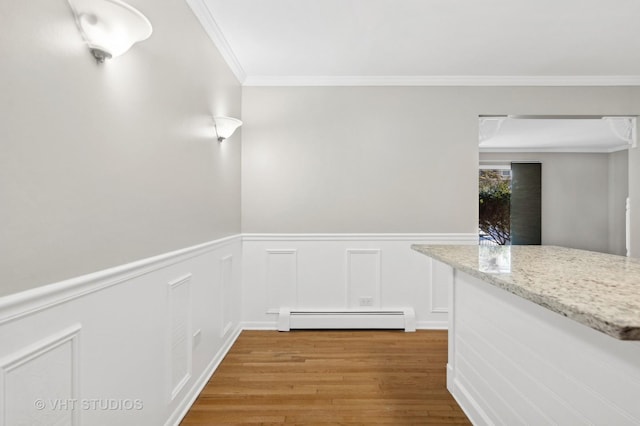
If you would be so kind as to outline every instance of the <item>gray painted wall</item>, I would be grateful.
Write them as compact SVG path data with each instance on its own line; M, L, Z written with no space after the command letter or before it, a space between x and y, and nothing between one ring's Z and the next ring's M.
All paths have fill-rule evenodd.
M0 269L3 275L0 296L226 236L240 232L240 156L239 135L219 145L212 137L210 114L240 116L241 88L184 0L130 0L151 20L154 30L150 39L137 45L123 56L98 66L83 43L66 0L35 0L26 2L0 2L0 58L0 223Z
M299 232L477 232L478 115L483 114L586 114L640 114L639 88L619 87L243 87L243 151L242 226L244 232L294 233ZM640 168L640 158L630 161L631 167ZM607 185L606 177L597 185Z
M625 221L624 212L627 183L626 151L611 154L601 153L480 153L480 163L520 161L538 161L542 163L542 244L555 245L618 254L625 254Z
M478 114L640 114L640 88L341 87L241 88L184 1L130 0L151 19L155 34L123 56L98 67L83 44L66 1L0 2L0 57L0 142L0 269L4 272L0 295L31 288L240 232L240 136L243 132L242 229L248 232L476 232L477 118ZM211 140L210 115L240 115L242 93L244 129L223 145ZM634 149L629 156L630 189L635 211L640 211L640 189L632 184L640 181L640 154ZM640 215L634 215L632 231L637 249L640 240Z

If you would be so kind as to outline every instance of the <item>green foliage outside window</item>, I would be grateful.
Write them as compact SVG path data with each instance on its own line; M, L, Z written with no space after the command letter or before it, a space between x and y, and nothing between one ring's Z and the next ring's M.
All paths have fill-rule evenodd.
M479 229L484 233L486 238L500 245L504 245L510 243L510 199L511 195L510 178L502 175L499 170L480 170L479 181Z

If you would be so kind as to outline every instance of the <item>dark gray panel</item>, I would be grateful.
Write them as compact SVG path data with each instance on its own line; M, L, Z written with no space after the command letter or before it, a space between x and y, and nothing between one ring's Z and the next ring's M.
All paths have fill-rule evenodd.
M541 245L541 163L512 163L511 224L511 243L514 245Z

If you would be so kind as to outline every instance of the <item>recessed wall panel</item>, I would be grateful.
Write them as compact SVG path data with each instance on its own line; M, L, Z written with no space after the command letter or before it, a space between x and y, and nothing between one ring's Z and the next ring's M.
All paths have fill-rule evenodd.
M267 277L266 281L267 285L268 310L272 312L277 312L280 307L288 307L293 308L297 307L297 250L273 250L271 249L267 251Z
M191 376L192 333L191 328L191 294L190 290L191 282L191 274L169 283L170 293L169 299L170 313L170 348L171 370L170 377L171 399L174 399L188 381Z
M347 249L347 303L349 308L358 308L375 307L377 308L381 306L380 293L380 249Z
M42 340L27 348L0 360L0 425L6 426L21 425L78 425L80 408L78 397L78 339L80 326L78 325Z
M450 287L453 286L453 270L450 266L435 260L431 260L432 266L431 292L430 303L431 313L444 313L448 312L448 292Z
M232 323L233 295L233 257L231 254L220 259L221 281L221 298L222 326L221 328L223 337L231 328Z

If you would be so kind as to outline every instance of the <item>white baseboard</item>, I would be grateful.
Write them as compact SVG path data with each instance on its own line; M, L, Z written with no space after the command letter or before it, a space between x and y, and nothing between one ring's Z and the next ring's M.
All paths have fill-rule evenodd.
M492 425L494 424L485 413L478 402L473 398L470 392L458 381L454 379L453 382L453 388L450 392L467 417L473 425L477 426Z
M278 325L277 321L265 321L263 322L243 322L241 326L243 330L271 330L275 331L278 329ZM416 322L416 330L447 330L447 321L423 321L421 322Z
M445 319L444 321L417 321L416 324L416 329L421 330L447 330L448 328L448 323Z
M175 425L179 425L189 410L217 369L233 345L240 335L242 331L242 327L237 327L220 348L207 367L200 376L194 383L191 389L177 408L167 421L164 426Z
M262 321L264 322L256 321L246 321L241 324L243 330L266 330L277 331L277 321Z

